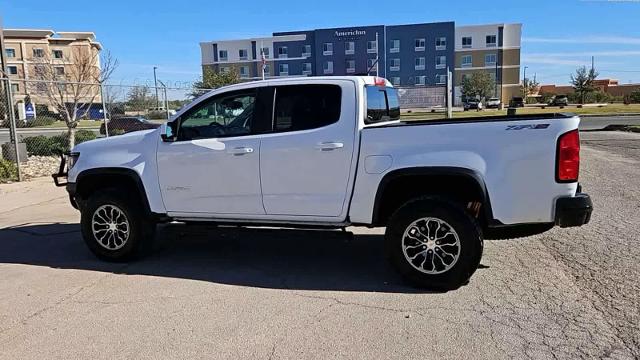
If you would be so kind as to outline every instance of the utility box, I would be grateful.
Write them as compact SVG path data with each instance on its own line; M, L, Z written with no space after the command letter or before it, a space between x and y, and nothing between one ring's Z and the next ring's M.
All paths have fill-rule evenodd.
M9 160L15 160L15 154L14 143L10 142L2 144L2 158ZM24 143L18 143L19 157L19 161L22 163L26 162L28 158L26 144Z

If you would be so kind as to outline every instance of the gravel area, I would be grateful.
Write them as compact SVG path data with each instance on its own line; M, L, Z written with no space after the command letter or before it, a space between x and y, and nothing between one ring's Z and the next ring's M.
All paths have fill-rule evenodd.
M59 168L60 164L60 157L38 156L29 156L27 162L23 164L21 168L23 175L26 179L49 176L57 172Z

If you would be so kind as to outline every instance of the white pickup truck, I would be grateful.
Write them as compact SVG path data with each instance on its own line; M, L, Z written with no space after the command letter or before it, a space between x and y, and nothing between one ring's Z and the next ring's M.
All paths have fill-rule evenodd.
M66 185L73 206L80 210L82 234L89 248L101 259L123 262L139 256L149 248L157 223L174 221L192 223L207 221L222 225L340 228L351 226L386 227L385 244L389 259L406 279L418 286L437 289L454 289L467 282L480 263L484 238L522 236L548 230L556 224L562 227L586 225L592 213L591 201L578 184L579 160L579 117L559 114L528 116L472 118L462 121L401 121L397 92L385 79L370 77L315 77L248 82L217 89L197 99L160 128L80 143L63 157L59 173L54 175L55 184Z

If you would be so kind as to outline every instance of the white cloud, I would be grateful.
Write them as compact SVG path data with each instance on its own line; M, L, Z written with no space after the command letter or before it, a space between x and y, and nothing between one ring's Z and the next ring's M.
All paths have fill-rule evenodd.
M598 57L617 57L636 56L640 56L640 50L630 50L626 51L602 51L580 52L574 52L552 53L533 53L523 54L523 56L540 57L546 56L547 57L576 58L585 57L589 57L593 56Z
M536 37L522 37L522 43L546 43L553 44L551 43L562 44L605 44L628 45L640 45L640 37L607 36L585 36L581 37L578 36L570 38L558 38Z
M523 55L522 64L534 64L557 65L583 66L588 62L586 60L582 60L561 58L545 55L547 54L534 54L530 55Z

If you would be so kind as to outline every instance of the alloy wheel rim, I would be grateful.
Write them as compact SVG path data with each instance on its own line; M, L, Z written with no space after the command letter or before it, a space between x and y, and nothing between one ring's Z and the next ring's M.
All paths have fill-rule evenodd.
M130 226L127 218L124 212L115 205L108 204L101 206L94 211L92 218L92 230L94 237L98 244L104 248L113 251L118 250L125 246L128 240L130 232Z
M441 219L433 217L426 217L413 221L406 229L402 238L402 247L405 258L412 267L421 272L430 275L441 274L451 269L457 262L460 255L461 247L461 243L458 235L454 228L449 224Z

